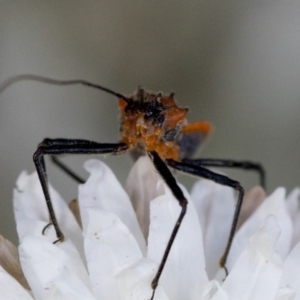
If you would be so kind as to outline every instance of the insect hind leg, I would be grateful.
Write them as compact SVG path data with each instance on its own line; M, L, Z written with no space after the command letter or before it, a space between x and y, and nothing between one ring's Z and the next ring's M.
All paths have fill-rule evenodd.
M193 164L195 165L205 167L216 167L235 168L239 169L256 171L259 175L260 180L260 184L265 190L266 186L266 176L265 171L263 166L259 163L248 161L240 161L224 159L185 159L182 161L189 164Z
M221 267L225 270L227 277L228 272L226 267L226 263L227 259L232 243L234 237L243 200L244 194L244 190L238 181L233 180L224 175L218 174L200 166L196 165L189 164L185 162L179 162L169 159L165 162L171 167L175 169L183 172L210 180L211 180L222 185L231 187L239 193L235 210L230 231L229 236L225 250L221 258L219 263Z

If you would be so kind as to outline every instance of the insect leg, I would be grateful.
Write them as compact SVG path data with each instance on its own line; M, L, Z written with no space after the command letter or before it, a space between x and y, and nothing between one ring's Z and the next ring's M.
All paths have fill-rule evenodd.
M59 158L53 155L51 155L51 161L64 172L68 175L78 183L81 184L85 183L85 180L83 179L72 170L65 164L62 162L61 162Z
M218 174L200 166L197 166L183 162L179 162L169 159L166 163L171 167L180 171L193 175L205 178L213 181L222 185L228 186L233 188L239 192L237 203L234 214L229 236L225 250L223 255L220 260L220 266L224 268L227 276L228 272L226 267L226 263L236 229L239 216L243 200L244 194L244 190L240 183L225 176L220 174Z
M163 161L155 151L147 152L153 162L154 166L166 183L172 192L174 196L178 201L181 207L181 211L177 221L175 224L162 258L157 272L151 284L153 291L152 297L149 300L153 300L154 296L158 283L160 277L162 273L170 251L179 229L182 221L186 213L188 203L176 181L169 169Z
M239 161L223 159L185 159L182 161L189 164L193 164L199 166L216 167L237 168L247 170L253 170L257 172L258 172L260 179L260 185L264 188L266 187L265 180L265 171L263 167L260 163L258 163L247 161Z
M45 198L49 214L50 219L50 223L54 226L57 238L57 241L54 242L63 241L64 236L59 227L52 204L49 192L47 177L44 160L44 155L74 154L100 154L111 153L115 154L120 153L126 150L127 146L123 143L113 144L105 144L82 140L54 139L44 139L43 143L40 143L36 151L33 156L33 158L39 178Z

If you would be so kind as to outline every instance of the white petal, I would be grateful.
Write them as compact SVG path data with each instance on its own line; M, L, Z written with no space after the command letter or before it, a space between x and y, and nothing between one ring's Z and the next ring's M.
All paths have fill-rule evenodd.
M90 283L88 274L85 266L76 247L73 244L71 240L65 240L64 242L55 244L56 246L68 256L67 260L65 264L72 272L74 274L89 288L90 288Z
M184 189L185 195L189 202L186 215L183 220L172 247L159 283L165 290L169 298L173 300L180 299L199 299L205 284L208 282L207 276L205 270L205 265L202 238L202 234L197 214L192 202ZM165 185L165 194L157 198L151 202L150 211L150 226L148 242L148 257L159 265L175 224L177 222L181 209L177 201Z
M35 220L38 222L42 221L45 225L49 223L49 214L47 209L45 200L38 177L36 171L29 176L26 172L22 172L17 181L17 187L14 191L14 207L15 217L17 224L18 233L20 241L28 234L36 234L40 235L40 233L34 232L30 232L30 228L25 228L20 224L22 220L27 219ZM49 188L52 202L59 226L66 237L70 238L82 255L83 252L83 243L81 230L73 215L69 209L67 204L57 192L49 184ZM34 225L33 228L37 229ZM57 237L54 237L54 241Z
M123 291L129 291L123 295L123 300L143 300L150 299L153 293L151 286L152 279L154 278L156 269L156 264L148 259L140 259L137 263L125 269L117 275L117 280L118 278L120 285L121 283L124 287ZM154 300L167 300L169 299L160 284L156 290Z
M292 223L291 218L287 210L285 203L285 190L282 188L278 188L269 196L246 222L242 226L236 234L228 257L227 264L228 269L230 270L236 259L240 254L243 250L247 244L249 237L263 226L265 218L270 214L275 216L281 230L281 234L278 241L276 245L276 249L283 258L286 256L290 248L293 232Z
M236 200L235 202L234 190L232 188L223 186L215 183L209 180L200 180L194 185L191 196L195 204L201 225L204 237L204 246L207 265L207 272L209 277L212 278L219 269L219 261L225 249L228 238L234 212Z
M38 178L37 173L28 174L24 170L19 176L16 183L16 188L14 191L14 209L15 217L17 221L26 218L38 219L47 222L49 221L49 215L46 208L46 204L44 198Z
M150 201L159 196L164 194L164 190L162 186L157 187L157 183L161 178L157 171L154 168L153 164L150 160L148 156L141 156L137 161L132 168L128 176L126 187L126 189L130 198L137 216L140 226L145 237L148 237L149 226L150 222Z
M245 193L241 210L238 222L237 228L239 229L244 222L248 219L267 197L265 192L262 187L258 186L255 186L249 190L245 192Z
M138 245L134 237L127 227L123 224L117 216L111 212L93 208L95 209L86 209L82 212L85 216L83 226L85 230L84 235L84 241L86 257L93 292L97 299L106 300L123 300L123 296L129 291L124 290L124 285L117 280L116 276L125 268L135 263L142 258L142 254Z
M0 300L21 300L19 299L26 300L33 300L33 299L27 291L10 275L0 266Z
M45 300L84 300L94 300L96 299L89 290L82 286L82 282L75 275L71 273L66 271L62 271L61 278L57 278L52 284L51 292L47 293L46 297L42 299Z
M211 280L206 286L203 293L201 300L227 300L229 299L226 292L223 289L220 285L218 281L214 280Z
M228 294L230 300L259 300L274 299L279 287L280 278L282 274L282 265L281 258L275 252L275 246L280 234L280 230L274 216L271 215L266 218L264 227L253 235L250 239L246 249L245 249L237 260L236 263L226 279L222 287Z
M295 290L289 287L285 287L287 288L280 288L276 296L275 300L299 300L299 296L298 298L295 298L296 293Z
M300 240L300 210L298 209L295 213L293 222L294 226L292 244L291 242L291 247L294 247Z
M36 299L44 299L49 293L49 296L55 291L56 287L53 282L60 282L67 285L73 282L66 278L70 276L77 276L76 288L81 290L81 293L87 295L87 300L91 294L88 288L87 275L83 265L80 261L78 252L69 240L62 243L55 245L43 238L32 236L26 236L23 240L20 246L19 246L20 260L22 268Z
M288 211L290 214L292 218L294 218L297 210L299 210L299 202L300 192L300 188L294 188L287 197L287 198L286 202Z
M296 188L288 195L287 199L286 204L294 226L294 230L292 242L291 247L292 245L293 248L300 239L300 213L299 206L300 192L300 188Z
M43 229L48 225L48 222L43 221L35 219L29 219L23 218L25 219L18 220L17 223L17 230L20 241L23 241L23 237L24 238L29 235L33 235L36 236L46 239L50 242L52 242L56 240L57 239L54 228L53 226L49 226L46 230L46 234L44 236L42 233Z
M135 214L128 196L110 169L101 161L93 159L86 162L84 166L91 175L85 184L79 186L79 204L81 211L87 208L98 208L110 211L116 214L129 229L135 237L142 251L145 252L145 241L141 231ZM83 225L87 223L84 220L85 215L81 214Z
M299 274L300 266L300 242L297 243L297 244L288 255L285 260L284 262L283 271L283 275L282 277L280 286L283 287L289 287L294 288L297 294L297 298L294 299L300 299L300 272Z

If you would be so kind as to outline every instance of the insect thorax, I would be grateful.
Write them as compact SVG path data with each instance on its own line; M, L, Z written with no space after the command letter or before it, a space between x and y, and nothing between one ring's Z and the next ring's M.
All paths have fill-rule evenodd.
M126 102L120 98L119 105L121 113L121 122L120 129L122 142L126 143L135 158L145 153L145 151L155 151L164 159L172 158L173 159L180 159L180 148L178 142L182 127L187 123L185 117L188 111L186 108L179 108L174 101L173 95L163 96L161 93L157 94L146 92L141 88Z

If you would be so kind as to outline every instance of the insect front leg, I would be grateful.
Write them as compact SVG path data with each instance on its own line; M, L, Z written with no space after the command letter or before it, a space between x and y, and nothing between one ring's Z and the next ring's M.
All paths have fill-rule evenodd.
M164 180L172 192L174 196L178 201L181 207L181 211L176 223L175 224L167 245L160 263L159 267L155 276L151 284L153 291L152 296L149 300L154 300L155 291L158 285L159 280L162 273L169 254L183 219L185 215L187 210L187 206L188 202L183 193L169 169L163 161L155 151L151 152L147 152L152 161L156 169Z
M47 139L40 143L36 151L33 156L34 161L38 175L46 201L47 207L49 213L50 223L54 226L57 238L57 239L54 243L64 240L64 236L58 224L52 204L48 185L47 174L44 159L44 155L76 154L105 154L110 153L117 154L127 150L127 146L123 143L111 144L103 144L85 140L59 139ZM43 231L48 227L48 224Z
M237 202L234 214L229 236L225 250L220 260L220 266L225 269L226 275L228 275L228 271L226 267L226 262L236 230L242 204L244 195L244 190L240 183L225 176L220 174L218 174L200 166L184 163L186 162L179 162L169 159L166 163L171 167L177 170L213 181L222 185L231 187L235 189L239 193Z

